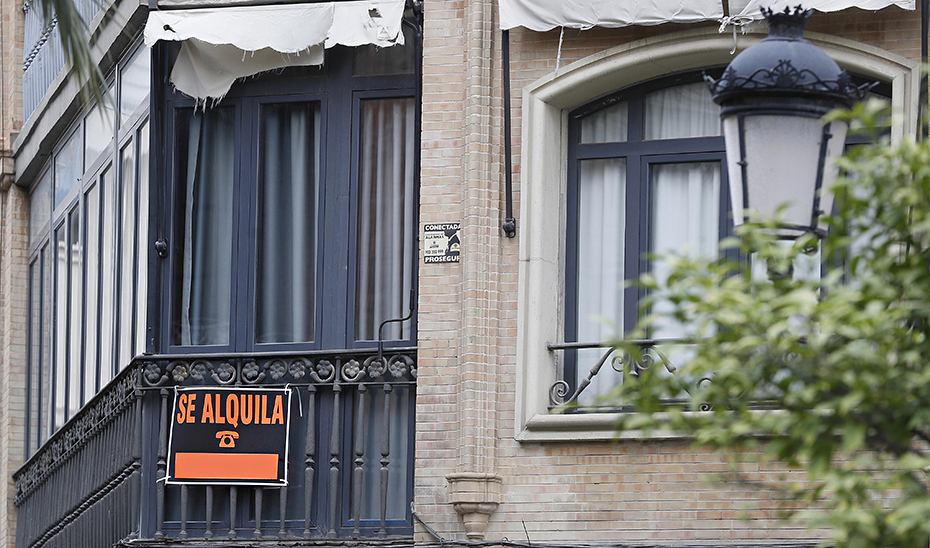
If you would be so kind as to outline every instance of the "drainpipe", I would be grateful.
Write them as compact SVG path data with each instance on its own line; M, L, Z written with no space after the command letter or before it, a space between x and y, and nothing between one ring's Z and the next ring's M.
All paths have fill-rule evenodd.
M516 234L516 222L513 211L512 161L511 99L510 73L509 30L502 30L502 61L503 83L504 131L505 185L505 202L506 210L502 228L507 238L514 238ZM926 3L930 0L922 0Z

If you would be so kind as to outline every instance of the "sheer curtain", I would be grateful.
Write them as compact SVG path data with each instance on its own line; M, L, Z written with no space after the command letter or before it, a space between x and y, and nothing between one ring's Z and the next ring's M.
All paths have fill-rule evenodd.
M720 183L719 162L657 163L645 170L646 180L627 181L626 159L622 158L581 161L579 171L579 219L577 281L577 340L585 342L606 341L635 327L623 324L624 298L623 289L625 278L636 275L622 270L625 254L666 253L675 250L687 250L691 253L703 256L716 254L719 231L719 201ZM680 139L720 135L719 110L702 82L668 88L643 95L643 136L631 135L630 140ZM627 140L628 103L624 102L595 112L581 121L581 143L622 142ZM626 183L647 186L650 199L648 224L650 249L642 249L639 242L630 240L631 228L626 226L625 212L640 205L624 203ZM621 381L621 375L605 365L580 397L580 404L590 405ZM576 375L578 382L585 377L605 350L584 350L577 353ZM682 325L661 324L652 335L672 338L682 336ZM652 267L660 281L667 275L667 266L653 262ZM649 160L648 151L630 161ZM656 311L668 305L660 302Z
M585 117L581 124L581 143L588 143L626 142L628 135L628 102L621 102L615 105L603 109L592 115Z
M701 82L671 87L644 95L645 120L644 125L644 140L651 140L716 136L721 135L721 126L719 116L719 106L713 102L708 87Z
M234 121L234 108L222 107L200 112L183 111L179 114L188 118L188 134L180 137L179 156L182 161L179 174L183 187L183 251L179 265L180 292L175 314L175 344L191 345L230 344L230 304L231 300L233 232L232 228L236 129Z
M356 340L377 340L379 324L385 320L407 315L413 278L413 257L416 252L415 241L414 161L416 148L415 117L415 104L412 98L364 100L361 105L362 132L360 146L358 226ZM388 324L383 332L386 341L410 337L410 322Z
M720 162L665 164L653 166L650 179L652 202L652 215L650 220L651 252L660 255L680 253L693 258L712 258L717 254L719 231ZM662 339L681 338L689 335L687 327L669 319L657 323L652 330L653 337ZM660 287L664 286L670 272L669 262L659 259L652 262L651 268ZM651 311L658 313L669 312L673 307L668 300L662 299L660 294Z
M315 311L317 202L320 118L318 103L294 103L263 106L261 114L261 148L259 172L259 207L257 265L257 308L256 343L313 341Z
M577 277L577 341L594 342L609 340L623 333L624 283L624 261L626 246L625 214L626 206L626 163L624 159L584 160L580 166L578 212L579 223ZM594 398L616 384L617 378L609 368L604 368L583 394L582 404L592 404ZM605 350L598 349L578 350L577 357L579 379L583 378Z

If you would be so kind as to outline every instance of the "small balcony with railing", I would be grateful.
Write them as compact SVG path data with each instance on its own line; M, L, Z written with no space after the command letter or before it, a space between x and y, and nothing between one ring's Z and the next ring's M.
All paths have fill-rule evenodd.
M394 348L381 354L377 350L315 351L292 354L285 353L206 355L143 355L136 358L50 439L14 475L18 511L17 547L57 546L152 545L216 542L224 544L291 541L312 544L362 540L371 545L411 541L411 518L416 352L414 348ZM232 481L204 481L194 484L168 482L171 427L176 391L199 388L252 390L274 388L291 390L285 461L287 483L278 485L242 485Z

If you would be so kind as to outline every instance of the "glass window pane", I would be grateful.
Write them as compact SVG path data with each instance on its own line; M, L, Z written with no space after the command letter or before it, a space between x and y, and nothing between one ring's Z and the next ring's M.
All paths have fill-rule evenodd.
M237 136L233 107L220 107L194 113L192 109L178 111L176 126L177 143L176 147L179 226L176 227L172 317L172 344L195 345L230 344L230 315L232 282L233 218L233 201L236 159L235 152Z
M94 185L85 194L86 244L86 263L87 267L85 293L86 304L85 309L85 336L84 396L87 400L97 392L97 342L99 314L98 309L99 274L98 270L99 262L99 199L98 186Z
M37 448L40 402L41 364L42 360L41 351L41 260L36 260L29 266L28 351L27 377L28 419L28 425L25 452L26 459Z
M82 305L83 252L80 234L80 212L76 207L69 215L69 238L70 284L70 293L68 297L70 308L68 360L69 364L69 384L68 417L73 416L82 405L81 397L82 383L82 328L83 324Z
M620 159L587 160L580 163L579 178L578 215L577 304L575 312L577 321L577 340L584 342L606 341L623 333L624 294L623 287L625 277L624 260L626 241L625 211L626 207L626 160ZM610 376L611 370L598 375L583 394L586 403L591 403L596 396L611 388L617 381L616 376ZM604 351L599 349L579 350L577 357L579 364L594 364ZM579 379L585 376L589 368L579 365Z
M29 239L30 245L34 244L41 233L45 228L49 221L51 212L51 187L52 171L48 169L42 177L30 197L29 210Z
M50 404L52 375L51 338L51 298L52 294L51 275L51 249L50 244L46 243L41 252L42 270L42 319L41 350L42 362L40 375L42 380L40 411L41 418L39 422L39 444L43 443L49 436L49 425L51 414Z
M713 102L709 89L703 82L670 87L644 95L644 132L646 140L716 136L721 135L721 125L719 117L719 106Z
M409 309L410 290L414 279L413 262L416 251L415 232L414 161L417 148L413 98L364 100L361 105L361 130L359 172L360 197L358 215L356 340L377 340L379 324L384 320L406 316ZM383 333L385 339L404 339L411 335L409 322L387 324Z
M628 137L628 103L624 101L598 111L583 118L581 122L581 143L626 142Z
M259 162L259 193L256 298L256 313L255 339L258 343L313 341L315 311L317 215L317 192L319 177L319 158L320 120L318 103L290 103L263 106L261 110L261 128Z
M55 430L63 424L66 418L67 362L67 353L68 271L67 226L63 225L55 231L56 263L54 276L55 282L55 354L54 371L55 375L54 426Z
M354 57L353 70L354 76L380 76L400 74L413 74L415 70L416 55L415 50L415 37L412 30L405 26L401 26L404 36L405 44L384 48L373 45L366 45L353 48Z
M135 178L136 168L134 160L134 141L131 141L123 147L120 154L121 164L121 227L119 243L120 268L119 283L119 342L118 359L116 365L118 371L127 365L132 357L134 318L133 314L135 271L135 262L136 192L136 182Z
M120 115L121 125L125 124L133 113L143 102L148 97L150 86L150 48L143 44L128 63L122 69L120 83Z
M116 249L117 219L117 197L113 166L107 166L100 178L102 202L102 235L100 255L100 357L98 373L100 386L104 386L113 376L116 369L115 333Z
M66 198L68 194L77 184L83 173L82 159L83 155L83 132L79 130L72 134L70 138L55 157L54 168L55 185L54 206L56 207Z
M106 98L102 104L98 103L88 114L85 119L85 166L89 169L97 158L108 149L114 138L115 121L113 89L111 85L107 92Z
M139 205L138 224L136 288L136 339L135 348L132 354L136 356L145 350L147 310L147 293L149 214L149 142L148 123L141 125L137 133L139 146L139 176L138 195ZM129 364L120 364L124 366Z
M658 255L684 253L693 258L713 258L718 252L720 217L719 207L720 197L720 162L715 162L652 165L650 172L650 251ZM688 336L684 326L667 317L673 305L659 297L653 306L653 312L666 313L665 317L654 325L653 337L667 339L680 338ZM651 268L661 288L667 280L670 266L664 260L653 261Z

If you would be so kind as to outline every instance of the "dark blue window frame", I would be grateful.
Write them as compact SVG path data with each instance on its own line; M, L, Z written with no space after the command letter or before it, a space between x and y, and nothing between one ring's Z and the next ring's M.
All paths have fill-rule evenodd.
M650 270L648 256L651 252L650 246L649 221L653 216L649 191L650 170L653 165L662 164L717 161L720 165L719 236L723 238L732 231L723 136L654 140L644 140L644 99L645 94L674 86L699 82L702 75L693 73L658 79L610 94L569 112L568 137L569 141L566 208L564 341L592 343L602 341L578 341L578 320L577 316L579 272L583 265L579 265L579 226L583 221L579 214L579 191L580 164L583 160L626 158L626 177L624 279L633 282ZM623 101L628 104L628 133L626 142L602 143L582 143L581 126L584 118ZM623 325L630 330L637 324L641 299L645 298L645 290L637 287L625 287L623 304ZM593 363L578 363L577 351L566 350L564 364L564 378L575 391L579 368L586 371Z
M236 109L237 136L237 179L234 190L236 243L233 258L232 326L228 345L190 346L171 344L172 291L171 280L178 251L178 215L175 176L175 123L178 110L195 108L194 102L172 89L167 79L177 46L159 45L155 50L153 102L162 113L154 117L155 142L164 153L163 160L153 162L153 180L165 183L153 186L152 217L156 225L153 239L163 238L168 242L169 254L163 260L152 250L153 270L148 343L151 351L178 353L375 348L377 341L359 340L355 333L357 221L358 214L359 108L363 99L409 97L414 99L416 131L419 135L420 102L417 70L406 75L353 76L354 49L339 47L327 50L325 66L292 68L238 82L218 106ZM320 105L322 146L318 230L316 330L313 342L291 343L254 343L255 240L253 236L255 221L258 109L260 104L316 100ZM408 337L383 342L386 348L416 345L416 317L409 321ZM419 42L409 33L407 46L416 48L415 65L419 65ZM414 197L418 196L419 154L415 154ZM414 289L417 256L413 255Z

